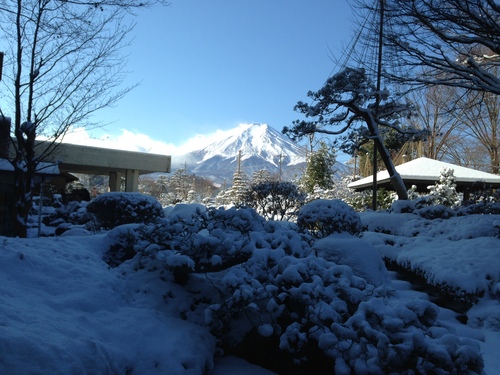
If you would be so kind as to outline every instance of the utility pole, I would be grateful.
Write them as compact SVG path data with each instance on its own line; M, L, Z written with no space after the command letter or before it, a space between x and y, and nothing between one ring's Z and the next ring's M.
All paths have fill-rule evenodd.
M0 52L0 82L2 78L3 65L4 53L5 52Z
M283 157L282 153L280 153L279 158L279 179L280 183L282 179L282 155Z
M383 51L383 39L384 7L384 0L380 0L380 7L379 30L378 51L377 72L376 89L375 120L375 131L378 132L378 110L380 102L381 77L382 73ZM377 141L374 137L373 166L373 184L372 191L373 189L372 202L372 208L375 212L378 206L377 201L377 174L378 170L377 161Z
M241 172L241 150L239 150L238 155L237 168L237 170L238 176Z

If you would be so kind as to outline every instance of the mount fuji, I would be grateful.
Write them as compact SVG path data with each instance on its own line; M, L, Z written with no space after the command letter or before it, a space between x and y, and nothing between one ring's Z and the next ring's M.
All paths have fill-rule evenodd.
M250 179L253 173L260 170L266 170L273 175L281 174L282 180L291 180L302 174L306 164L306 148L293 142L276 130L266 124L242 124L222 133L220 139L202 148L176 158L172 160L172 169L187 167L187 173L192 173L202 177L209 178L218 184L225 180L230 183L238 167L238 158L240 155L240 170ZM348 169L345 165L337 162L336 169Z

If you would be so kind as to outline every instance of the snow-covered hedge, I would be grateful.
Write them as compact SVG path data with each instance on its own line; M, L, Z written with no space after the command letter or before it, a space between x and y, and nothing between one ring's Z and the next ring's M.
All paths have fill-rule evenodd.
M412 213L394 213L405 209L406 205L398 203L391 212L376 212L364 213L360 216L367 230L363 234L362 238L375 246L385 259L402 272L420 279L450 304L455 305L455 309L465 311L483 297L493 292L495 284L500 281L500 253L498 243L499 227L497 215L467 215L436 218L433 207L445 213L453 209L440 205L423 208ZM420 215L421 211L429 213L429 215Z
M361 231L361 221L358 213L346 203L341 200L336 199L332 200L318 199L305 204L300 210L297 219L297 223L300 228L318 238L322 238L334 233L348 232L355 235Z
M94 216L96 229L103 229L108 230L124 224L135 223L147 223L152 222L156 219L164 216L162 206L154 197L140 193L124 192L112 192L99 195L87 205L87 211Z

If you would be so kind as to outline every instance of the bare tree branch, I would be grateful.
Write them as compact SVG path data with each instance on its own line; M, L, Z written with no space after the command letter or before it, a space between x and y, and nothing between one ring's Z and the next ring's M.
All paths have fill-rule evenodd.
M15 169L18 198L18 214L20 228L25 225L32 198L34 174L40 161L56 147L70 128L74 126L84 127L89 124L89 116L100 109L114 104L135 86L121 87L125 77L125 58L121 52L128 44L128 37L135 24L125 21L136 10L159 4L168 5L164 0L104 0L99 2L71 0L17 0L1 3L0 8L0 32L7 48L3 78L0 83L8 94L5 107L1 109L3 114L13 112L15 141L13 145L16 155L11 162ZM36 149L35 138L41 135L48 137L52 144L47 148Z
M500 65L500 7L495 0L387 0L386 15L391 25L384 40L398 58L394 63L401 68L385 73L389 78L406 84L425 85L445 85L500 94L500 78L491 71ZM403 74L393 74L398 70Z

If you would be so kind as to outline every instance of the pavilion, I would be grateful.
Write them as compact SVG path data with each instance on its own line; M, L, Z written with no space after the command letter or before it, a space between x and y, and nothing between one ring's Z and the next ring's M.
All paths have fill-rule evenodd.
M400 174L407 189L409 189L413 186L417 186L417 191L424 192L428 191L427 187L434 184L439 180L441 172L444 168L453 169L454 173L456 188L458 192L467 193L480 183L482 188L483 185L489 188L497 189L500 188L500 175L492 174L432 159L421 157L402 164L395 167L397 172ZM373 185L373 175L353 182L348 185L348 187L358 191L371 189ZM392 190L389 174L386 169L377 173L377 187Z

